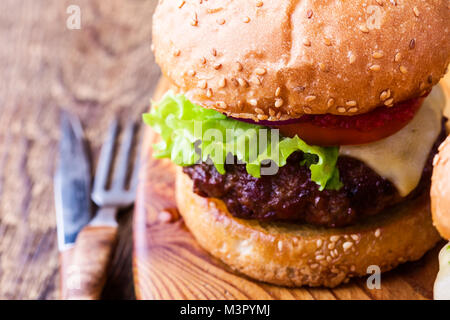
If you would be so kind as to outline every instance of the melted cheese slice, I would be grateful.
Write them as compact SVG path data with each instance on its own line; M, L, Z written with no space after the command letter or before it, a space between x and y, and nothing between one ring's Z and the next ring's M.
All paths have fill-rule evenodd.
M427 159L430 151L441 131L442 112L445 106L445 96L440 86L436 86L425 100L422 106L412 121L402 129L393 135L376 142L362 145L350 146L342 146L340 149L340 154L358 159L366 164L381 176L390 180L397 188L401 196L406 196L418 185Z

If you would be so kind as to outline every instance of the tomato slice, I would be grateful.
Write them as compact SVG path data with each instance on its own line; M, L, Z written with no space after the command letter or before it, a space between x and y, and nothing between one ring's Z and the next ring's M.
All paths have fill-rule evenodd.
M387 137L395 133L401 129L412 120L423 102L423 98L419 98L400 103L390 108L382 107L376 109L368 113L354 116L324 115L306 115L300 118L298 122L291 124L272 126L279 129L281 134L288 137L298 136L309 144L321 146L352 145L370 143Z

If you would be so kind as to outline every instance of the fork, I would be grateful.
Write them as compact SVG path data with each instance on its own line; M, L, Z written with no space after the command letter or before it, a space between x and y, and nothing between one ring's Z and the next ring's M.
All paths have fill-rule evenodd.
M72 274L78 277L75 281L78 285L67 291L67 299L83 299L94 300L99 299L106 280L107 271L117 240L118 224L116 218L118 210L131 206L135 199L139 162L139 155L137 153L132 170L129 186L127 189L127 181L130 158L134 143L135 131L135 122L128 123L124 131L122 140L113 171L114 156L119 130L119 124L117 118L110 126L106 140L102 147L94 181L93 190L91 196L92 200L99 208L93 219L82 230L77 237L71 261Z

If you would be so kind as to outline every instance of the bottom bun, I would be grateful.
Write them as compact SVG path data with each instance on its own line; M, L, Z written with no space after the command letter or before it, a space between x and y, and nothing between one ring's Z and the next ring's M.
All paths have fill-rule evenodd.
M290 223L260 222L256 220L245 220L233 217L229 212L223 202L217 199L201 197L193 193L191 179L178 169L176 184L176 199L179 210L187 226L201 246L233 269L259 281L288 286L322 286L333 287L347 281L352 277L368 275L367 268L372 265L376 265L383 271L387 271L404 262L418 259L441 239L432 224L428 195L422 197L401 206L394 208L380 215L368 218L363 223L343 228L322 228Z

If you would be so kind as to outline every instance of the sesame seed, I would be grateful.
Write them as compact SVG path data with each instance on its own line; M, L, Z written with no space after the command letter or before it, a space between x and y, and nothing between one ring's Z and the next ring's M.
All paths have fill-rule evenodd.
M262 84L262 83L261 79L257 76L253 76L250 78L250 82L258 86Z
M281 111L277 113L276 118L278 120L280 120L282 115L281 112Z
M421 97L424 97L428 95L429 93L429 91L425 90L423 90L420 94Z
M349 109L349 112L354 113L355 113L359 110L358 109L357 107L353 107Z
M264 75L266 73L266 69L262 68L256 68L255 71L256 74L259 75Z
M248 103L253 106L257 106L258 103L256 99L251 99L247 101L249 102Z
M186 2L185 1L181 1L178 7L179 8L181 9L184 5Z
M263 1L257 1L256 3L256 7L262 7L263 5Z
M335 236L331 236L330 239L332 242L337 242L338 241L340 237L336 235Z
M278 86L275 92L275 96L278 97L279 96L281 92L281 88L279 87Z
M331 243L328 245L328 249L330 250L333 250L335 247L335 243Z
M352 234L351 237L354 241L359 241L360 240L360 236L356 234Z
M406 67L402 65L403 66L399 66L401 67L399 68L401 72L401 73L406 74L407 72L407 68Z
M213 68L217 70L221 68L222 66L222 64L218 63L216 65L215 63L213 67L215 67Z
M177 57L180 55L181 51L179 49L175 49L173 52L173 54L176 58Z
M314 269L318 268L319 266L319 264L311 264L311 268Z
M310 9L308 10L307 11L307 18L310 19L313 15L313 11Z
M279 98L275 100L275 104L274 104L276 108L280 108L284 103L283 99Z
M338 107L337 110L339 113L345 113L346 111L347 110L343 107Z
M198 26L198 22L197 15L195 12L194 16L191 21L191 25L194 26Z
M343 245L343 246L344 251L347 251L349 249L353 246L353 242L345 242Z
M322 239L318 239L316 242L317 247L320 248L322 246L323 242L323 240Z
M436 154L433 159L433 166L436 166L437 164L440 160L439 156L437 155L439 154ZM442 146L441 144L440 148Z
M389 99L384 102L384 103L385 106L389 106L388 107L393 105L393 103L394 99L392 98Z
M357 104L357 102L353 100L349 101L347 101L346 104L348 106L356 106Z
M352 52L349 56L349 63L352 64L356 61L356 57Z
M272 108L269 108L269 114L272 118L276 113Z
M414 49L416 44L416 43L415 39L411 39L409 43L409 47L410 49Z
M223 109L224 109L228 106L227 105L224 101L217 101L216 104L217 107Z
M362 25L360 26L359 27L360 31L365 32L363 33L368 33L369 31L369 30L366 25Z
M413 7L413 11L415 16L418 17L419 17L420 12L419 11L417 7L415 7L417 6Z
M383 57L385 55L380 51L376 51L378 52L374 52L372 56L374 57L372 58L378 59Z
M264 110L263 110L260 108L256 107L255 110L256 113L260 114L264 114Z
M227 79L223 78L219 81L219 88L224 88L226 85L226 80Z
M211 98L213 94L213 92L211 88L208 88L206 93L207 97Z
M307 47L311 46L311 41L307 39L304 39L303 41L303 45L307 46Z
M196 71L194 70L189 70L188 73L188 75L192 77L196 75Z
M247 87L248 85L247 81L241 78L237 78L237 80L240 86L243 87Z
M353 272L356 270L355 264L354 266L353 264L350 268L350 271Z
M236 62L237 69L238 71L242 71L243 69L243 67L241 63L240 62Z
M381 69L380 65L376 65L376 64L371 66L368 68L372 71L379 71Z
M381 235L381 231L379 227L378 230L377 228L374 234L376 238L377 236L377 238Z
M206 80L202 80L198 82L198 87L202 89L206 89L207 87L207 82Z
M321 71L325 71L326 69L326 67L324 63L319 63L318 66L319 64L319 68Z
M244 16L243 22L245 23L249 23L251 21L250 17L246 16L245 18Z
M315 257L317 261L319 261L325 259L325 256L323 255L318 255Z
M220 25L224 25L226 21L225 19L221 18L217 20L217 23Z
M395 62L399 62L401 60L402 56L403 55L399 52L397 53L396 54L394 60Z
M390 90L388 89L384 91L380 94L380 100L383 101L384 101L390 97Z
M316 98L316 96L312 95L308 96L305 98L306 103L307 102L311 102L315 100Z
M303 107L303 110L306 114L310 114L312 112L311 108L307 107L309 106L304 106L306 107Z
M282 241L278 241L278 242L277 246L279 251L282 251L283 247L283 242Z
M333 106L335 101L334 100L333 98L330 98L327 103L327 104L328 107L332 107Z
M325 45L330 46L332 45L331 41L332 40L328 38L326 37L325 36L324 41Z

